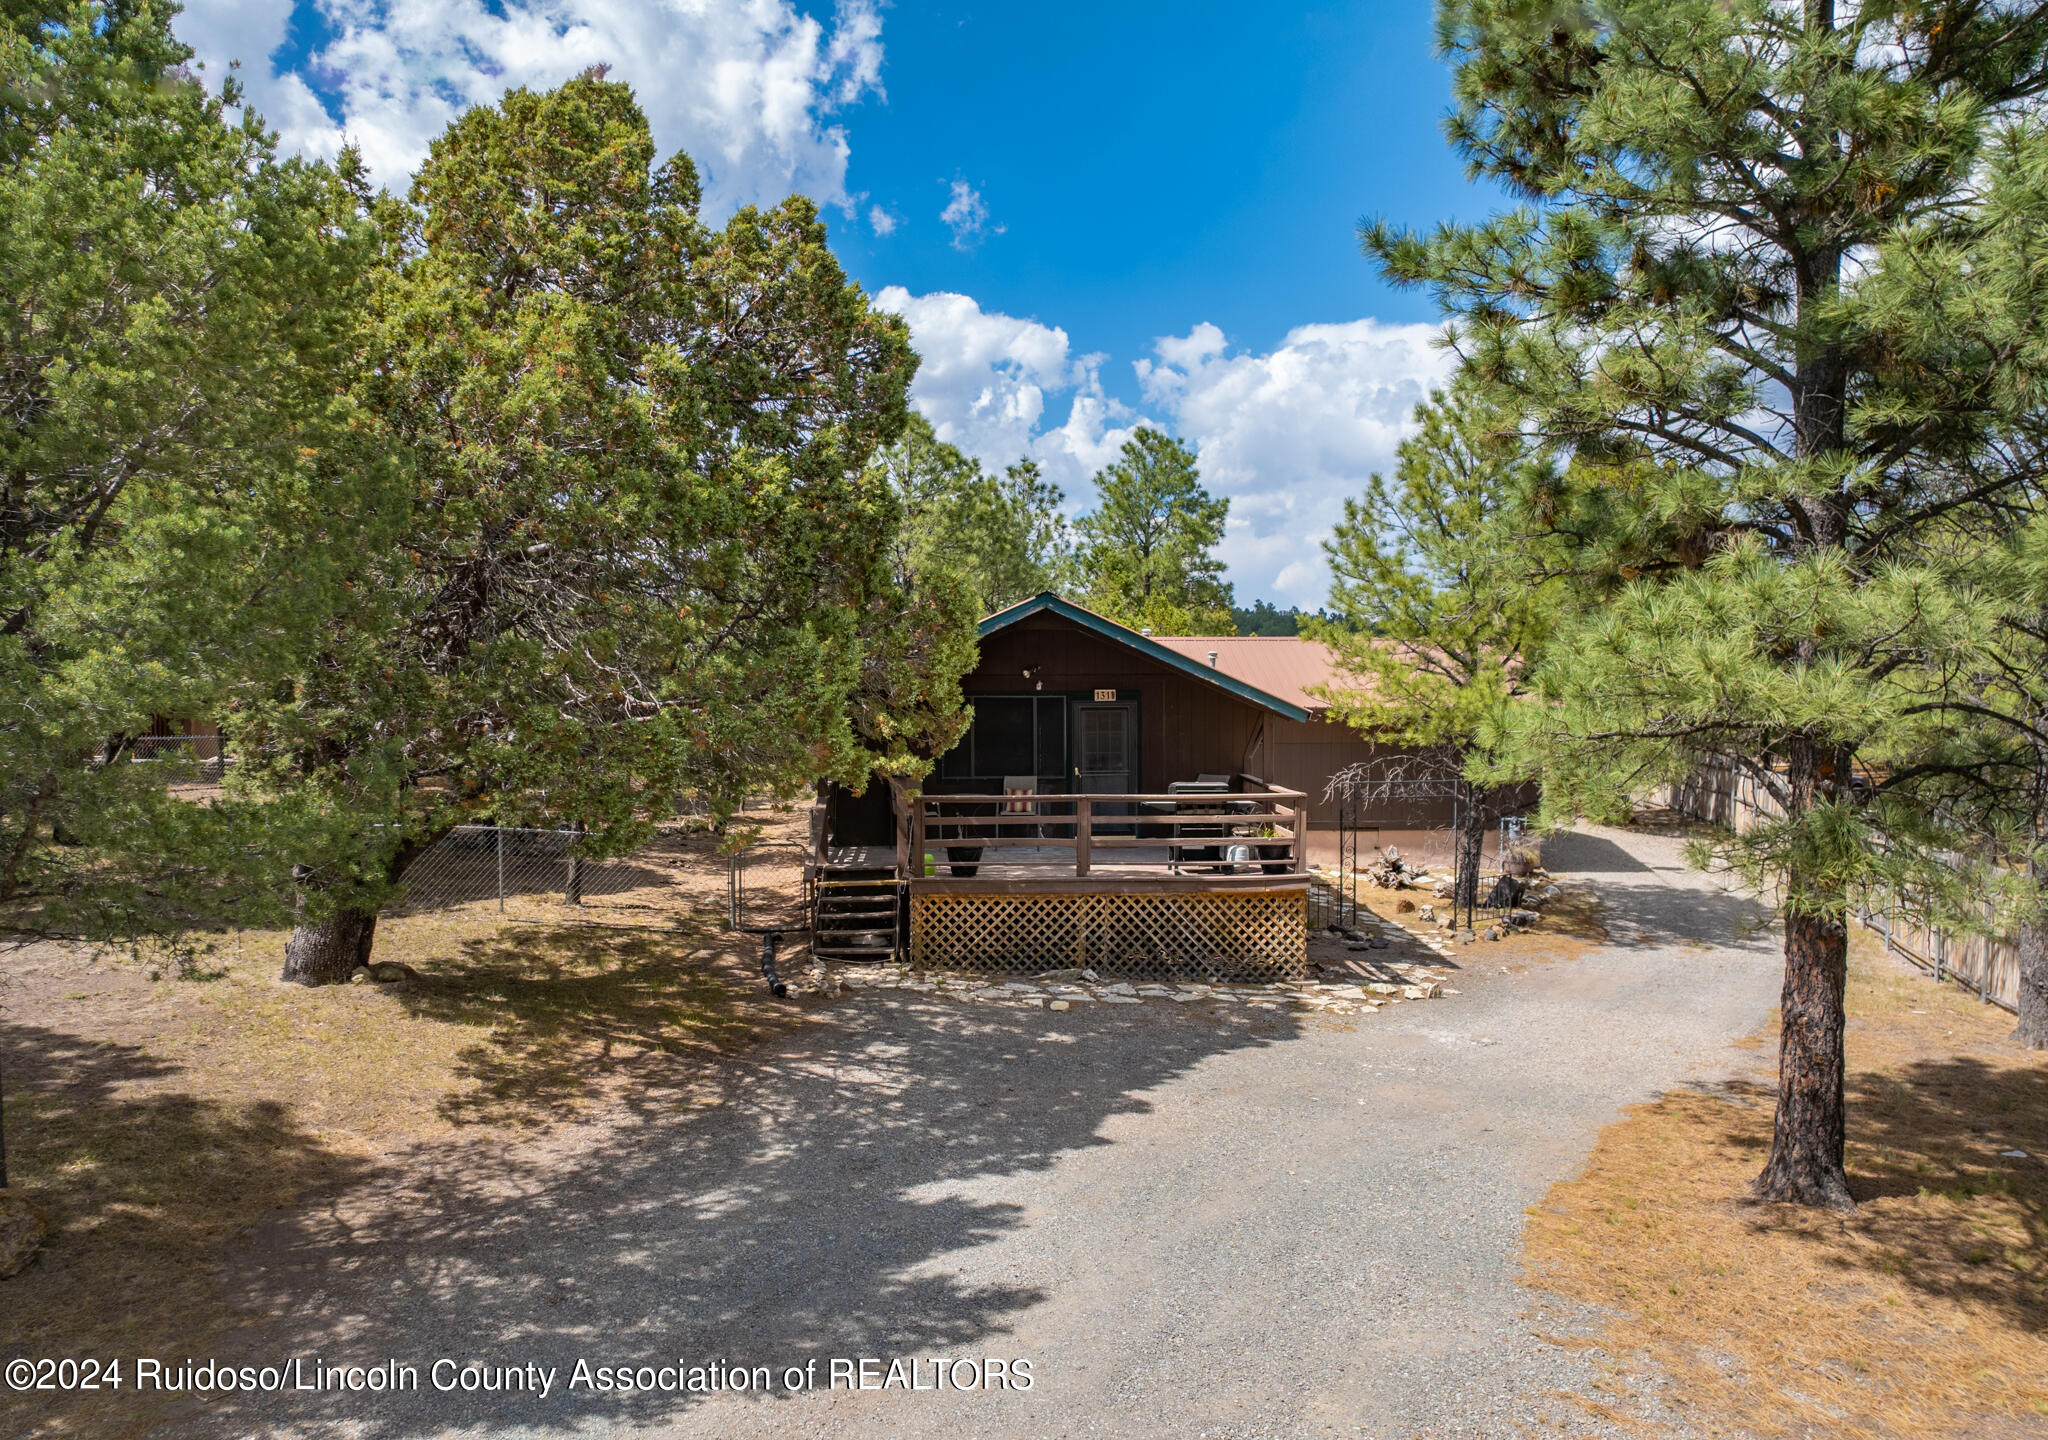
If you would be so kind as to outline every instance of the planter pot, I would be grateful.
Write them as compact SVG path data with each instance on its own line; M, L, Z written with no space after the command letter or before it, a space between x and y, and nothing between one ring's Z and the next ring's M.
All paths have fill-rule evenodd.
M1259 845L1257 849L1262 872L1267 875L1282 875L1290 873L1293 868L1290 847L1285 845Z

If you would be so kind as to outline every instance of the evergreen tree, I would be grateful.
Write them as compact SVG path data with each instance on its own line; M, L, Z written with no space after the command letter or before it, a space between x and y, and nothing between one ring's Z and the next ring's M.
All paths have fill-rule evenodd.
M902 436L883 455L880 461L904 509L903 542L908 546L910 572L920 575L951 574L963 583L984 615L1058 585L1068 544L1060 489L1044 480L1034 461L1018 461L999 475L989 475L976 459L937 439L928 421L913 411Z
M628 849L684 790L727 812L746 794L830 776L861 785L876 764L912 770L959 730L957 678L973 660L972 613L943 594L906 590L891 565L900 508L871 461L902 429L913 359L901 321L874 311L834 262L812 204L796 197L767 212L743 208L716 234L697 221L698 179L686 155L657 166L646 120L627 88L592 72L544 95L521 90L467 112L434 144L405 201L387 205L391 253L376 288L361 404L379 419L408 464L410 503L403 534L366 561L355 604L292 684L236 717L247 738L240 782L299 823L303 913L286 952L286 979L331 984L370 956L377 909L426 846L463 821L587 825L591 854Z
M192 53L170 34L171 4L49 0L0 13L0 446L0 895L9 928L128 939L170 933L214 915L260 922L265 892L244 864L278 816L262 807L188 804L168 793L178 762L125 764L153 716L216 717L236 696L291 672L345 592L351 564L387 514L392 477L347 393L360 345L359 313L377 246L350 155L335 168L277 157L256 116L228 120L236 89L209 90L184 68Z
M1432 287L1448 313L1467 382L1569 461L1529 513L1569 545L1588 612L1551 642L1541 673L1541 701L1521 711L1544 752L1547 805L1610 813L1644 782L1676 778L1707 754L1747 767L1785 812L1723 853L1754 878L1775 881L1786 953L1778 1114L1759 1196L1848 1209L1842 1051L1847 909L1859 885L1898 880L1940 826L1871 777L1914 767L1931 738L1905 682L1962 615L1947 575L1919 551L1925 537L2026 482L2004 473L1964 487L1945 460L1988 422L1997 386L2018 360L1961 334L1917 335L1892 322L1873 282L1909 236L1952 228L1970 208L1988 140L2048 88L2048 7L2030 4L1713 0L1443 0L1438 35L1456 71L1451 137L1474 169L1533 202L1485 224L1418 235L1370 225L1365 242L1396 280Z
M1292 637L1301 633L1303 621L1308 617L1296 607L1280 608L1261 598L1250 607L1233 606L1231 612L1232 625L1236 633L1251 636Z
M1221 579L1225 566L1212 552L1223 536L1229 500L1210 496L1200 483L1194 453L1176 439L1141 426L1123 446L1118 459L1096 476L1097 508L1077 521L1076 565L1084 604L1121 623L1157 634L1230 634L1232 587Z
M1399 447L1395 487L1375 472L1361 497L1345 500L1344 517L1324 546L1333 574L1330 620L1310 624L1309 634L1329 645L1346 683L1331 687L1334 713L1356 728L1414 746L1447 746L1464 752L1498 736L1502 719L1549 627L1556 597L1531 579L1516 500L1548 484L1548 468L1527 453L1518 436L1468 394L1436 394L1415 412L1419 430Z
M1377 739L1454 755L1474 784L1487 789L1524 780L1520 758L1503 751L1504 721L1551 626L1557 601L1555 586L1533 579L1517 500L1547 487L1551 474L1511 427L1467 390L1455 390L1417 408L1418 431L1399 446L1395 486L1375 472L1361 497L1346 500L1343 519L1325 546L1333 574L1329 619L1310 623L1306 633L1331 647L1339 679L1324 688L1334 717ZM1461 872L1476 878L1489 808L1472 803L1463 807Z

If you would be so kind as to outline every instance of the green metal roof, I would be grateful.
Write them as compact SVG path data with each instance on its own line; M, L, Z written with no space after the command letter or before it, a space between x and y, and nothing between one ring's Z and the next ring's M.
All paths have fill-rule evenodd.
M1306 709L1224 674L1160 644L1145 635L1070 602L1048 591L983 618L977 630L983 638L1038 613L1050 613L1136 651L1168 668L1209 683L1237 697L1290 720L1305 721L1312 717Z

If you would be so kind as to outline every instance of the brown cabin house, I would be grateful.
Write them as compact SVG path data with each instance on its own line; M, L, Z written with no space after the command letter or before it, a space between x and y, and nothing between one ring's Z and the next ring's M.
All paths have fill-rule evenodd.
M983 620L979 664L962 682L975 714L969 730L918 789L875 784L864 797L829 789L814 826L815 948L822 955L870 959L907 948L913 962L941 968L1002 971L1086 968L1126 973L1278 978L1304 975L1309 825L1331 820L1321 792L1333 770L1376 753L1372 745L1322 714L1326 704L1307 690L1329 678L1328 653L1304 640L1146 636L1047 592Z

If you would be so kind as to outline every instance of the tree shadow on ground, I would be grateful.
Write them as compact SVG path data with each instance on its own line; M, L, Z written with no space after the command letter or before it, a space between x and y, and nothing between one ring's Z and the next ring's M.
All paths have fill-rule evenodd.
M1653 867L1638 859L1612 840L1580 831L1569 831L1543 838L1541 851L1544 868L1556 875L1601 874L1653 874Z
M753 939L704 930L635 933L566 927L466 940L455 957L436 960L429 971L397 988L398 997L415 1016L479 1028L485 1036L458 1056L458 1074L471 1083L441 1101L442 1116L455 1123L538 1123L572 1119L592 1100L621 1090L631 1109L658 1107L700 1095L719 1060L805 1023L808 1010L795 1000L777 1000L750 970Z
M0 1284L6 1358L126 1355L185 1351L204 1344L229 1320L210 1261L222 1241L318 1191L345 1186L363 1173L360 1164L327 1150L295 1124L285 1106L259 1098L235 1106L158 1088L179 1071L144 1050L17 1022L0 1023L0 1065L4 1065L9 1169L17 1191L45 1209L53 1232L31 1267ZM123 1396L12 1395L6 1400L23 1433L61 1413L84 1434L112 1435Z
M1781 1205L1753 1205L1752 1228L1796 1236L1813 1245L1815 1263L1846 1279L1860 1273L1889 1276L1925 1295L1999 1313L2034 1333L2048 1332L2048 1279L2040 1260L2048 1251L2048 1169L2039 1157L2048 1152L2048 1072L2037 1066L1998 1066L1971 1056L1913 1061L1897 1068L1853 1072L1848 1078L1851 1192L1861 1208L1851 1217ZM1760 1173L1769 1151L1776 1095L1760 1086L1734 1083L1725 1090L1742 1108L1724 1115L1722 1140ZM1844 1229L1855 1235L1856 1244L1842 1244Z
M1555 875L1592 881L1597 885L1599 920L1606 935L1623 942L1691 945L1754 950L1774 948L1777 942L1768 934L1775 912L1751 898L1718 888L1680 888L1670 883L1666 872L1636 859L1610 838L1578 832L1569 832L1544 840L1544 865Z
M1012 1328L1046 1293L1030 1280L967 1276L975 1251L1024 1227L1030 1177L1071 1153L1105 1145L1105 1121L1150 1111L1146 1092L1215 1055L1292 1037L1296 1023L1277 1012L1188 1014L1135 1005L1065 1013L894 993L819 1003L828 1016L719 1069L715 1093L687 1100L643 1100L606 1123L505 1152L458 1145L436 1150L346 1208L279 1227L263 1260L247 1268L249 1299L290 1313L245 1341L249 1354L318 1353L329 1362L396 1355L493 1357L557 1367L565 1381L576 1361L792 1366L836 1356L1013 1355ZM529 1396L463 1396L444 1404L425 1396L304 1395L280 1407L225 1400L193 1413L190 1433L238 1436L288 1426L381 1440L462 1425L656 1423L681 1417L701 1396L579 1394L538 1412Z

